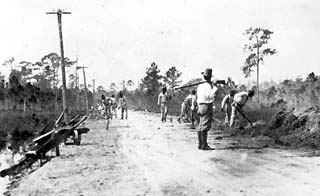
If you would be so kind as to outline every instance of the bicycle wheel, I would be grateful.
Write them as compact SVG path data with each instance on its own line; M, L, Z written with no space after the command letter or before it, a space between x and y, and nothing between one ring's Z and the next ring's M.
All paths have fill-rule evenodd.
M106 130L108 130L109 129L110 119L111 118L107 117L106 122Z
M79 130L74 130L74 144L76 145L80 145L81 143L81 134L77 131Z

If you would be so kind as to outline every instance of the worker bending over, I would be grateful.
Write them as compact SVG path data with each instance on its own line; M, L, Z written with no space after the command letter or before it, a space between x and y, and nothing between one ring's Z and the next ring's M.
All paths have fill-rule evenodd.
M233 127L235 123L235 119L237 114L237 112L243 112L242 108L245 106L249 98L253 97L254 95L254 91L252 90L248 90L250 91L245 91L237 93L234 96L234 100L232 104L230 105L232 106L231 113L230 127ZM243 127L244 120L241 114L241 116L239 119L240 122L239 129L243 129L244 125Z
M232 108L231 103L232 105L235 93L235 90L230 90L229 94L225 95L225 96L222 101L221 106L221 112L224 112L225 110L225 124L228 125L229 125L231 114Z
M191 94L188 95L184 100L181 105L181 111L180 115L178 119L179 124L180 123L182 118L186 116L188 120L189 120L189 118L192 123L193 126L196 117L197 105L197 101L196 103L197 98L196 94L196 90L192 90Z

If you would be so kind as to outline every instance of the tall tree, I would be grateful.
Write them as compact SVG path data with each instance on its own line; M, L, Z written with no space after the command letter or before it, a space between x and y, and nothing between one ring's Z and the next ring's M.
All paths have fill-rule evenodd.
M58 95L59 91L57 86L59 81L58 80L58 72L60 65L61 60L60 56L56 53L50 53L42 57L41 61L44 66L45 66L46 72L46 78L49 79L50 83L51 83L54 90L55 100L55 105L54 103L55 110L58 110Z
M120 85L123 91L127 90L126 89L126 81L124 80L123 79L120 83Z
M48 76L47 75L48 79L52 82L52 85L54 88L57 87L58 81L58 70L60 66L61 59L59 55L56 53L50 53L46 55L41 59L42 64L46 67Z
M312 73L309 73L306 79L306 81L310 82L314 82L317 81L317 76L313 73L315 72L310 72Z
M61 62L61 57L56 53L50 53L42 57L41 62L47 69L48 79L50 79L52 82L53 87L57 87L58 83L59 83L58 78L58 70L60 66ZM78 61L73 61L71 60L67 57L64 58L65 65L67 68L70 67L76 63ZM50 67L47 67L48 66Z
M14 69L14 65L13 65L15 60L14 57L11 57L9 58L2 63L2 66L10 66L11 70Z
M77 79L75 75L73 74L69 74L69 79L68 77L69 84L70 85L68 85L70 89L74 89L76 86L76 84L77 80L76 82Z
M52 84L54 90L55 98L55 109L58 110L58 92L59 94L58 86L59 82L58 77L58 72L61 62L61 57L56 53L50 53L42 57L41 62L44 66L44 70L43 74L46 79ZM64 61L66 67L69 67L75 64L77 62L75 61L71 61L67 56L66 58L65 56ZM39 79L40 77L43 81L43 77L39 76Z
M20 71L13 69L10 74L9 77L9 85L8 92L9 96L13 101L14 105L13 106L13 110L15 110L18 102L20 102L20 100L21 96L20 96L23 92L23 87L20 82L22 77Z
M127 86L131 87L134 86L134 82L132 80L128 80L127 82Z
M132 91L134 87L134 82L132 80L128 80L126 84L129 90Z
M31 78L32 80L33 74L33 63L25 61L23 61L19 63L19 65L21 68L21 74L22 78L21 83L25 85Z
M181 72L177 70L175 66L173 66L167 70L164 77L163 78L165 83L172 89L178 86L179 86L179 85L182 81L181 82L180 78L182 74Z
M146 75L141 81L141 87L147 94L152 95L158 91L161 85L160 80L163 77L159 74L160 72L159 68L158 70L158 64L157 66L154 62L152 63L151 63L150 67L147 68Z
M273 32L267 29L259 28L253 28L251 27L245 31L245 35L247 35L249 40L249 44L245 44L244 50L248 52L249 54L245 61L244 65L242 68L243 74L244 72L245 77L249 77L254 68L256 67L257 75L257 85L258 103L259 101L259 69L260 63L264 62L264 57L269 55L273 55L277 52L276 49L274 49L266 47L268 43Z

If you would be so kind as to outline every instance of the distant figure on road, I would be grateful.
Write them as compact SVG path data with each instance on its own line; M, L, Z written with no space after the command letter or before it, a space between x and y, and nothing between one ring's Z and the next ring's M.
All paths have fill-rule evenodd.
M102 94L101 97L102 106L103 110L103 113L105 117L111 118L111 101L110 99L105 97L106 96Z
M104 111L103 104L98 104L98 111L102 117L103 114L104 116Z
M115 117L116 119L117 117L117 105L116 101L115 96L116 95L112 94L110 100L111 98L111 102L112 106L111 104L111 110Z
M122 91L120 91L119 94L119 104L118 109L122 110L121 111L121 119L125 118L124 117L124 112L126 113L125 116L126 120L128 118L128 114L127 101L125 96L124 96Z
M230 94L225 95L225 96L222 101L221 106L221 112L224 112L225 110L225 124L228 125L229 125L231 115L231 111L232 109L231 105L233 102L234 97L235 93L235 90L232 90L228 93Z
M188 95L184 100L181 105L181 111L180 115L178 119L179 124L180 123L182 118L186 116L188 120L190 120L193 126L196 117L197 101L196 103L197 98L196 94L196 90L192 90L191 94Z
M216 95L217 89L218 88L214 86L211 81L212 75L212 69L208 68L203 72L202 73L203 77L206 82L199 85L197 89L197 94L198 112L200 119L198 135L198 143L199 141L198 149L205 150L210 150L211 148L207 143L207 138L208 132L211 128L211 126L213 118L213 103Z
M231 106L232 106L231 117L230 123L230 127L233 127L235 123L235 119L238 111L241 112L243 112L242 107L245 106L249 98L253 97L254 95L254 91L252 90L250 90L246 92L245 91L237 93L234 96L234 100ZM243 126L244 120L241 114L241 116L239 119L240 122L239 129L243 129L244 125Z
M158 97L158 105L160 108L161 116L161 120L162 122L166 122L166 118L168 111L168 103L167 88L165 87L163 87L161 92Z

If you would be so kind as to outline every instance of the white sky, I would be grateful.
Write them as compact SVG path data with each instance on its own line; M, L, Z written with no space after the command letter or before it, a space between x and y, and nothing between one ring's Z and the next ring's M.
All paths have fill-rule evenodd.
M87 73L88 80L96 79L96 86L101 85L107 87L112 82L131 79L136 82L145 75L145 69L154 61L159 65L162 73L173 65L183 72L183 81L187 81L200 76L200 72L207 67L212 67L216 76L221 79L231 76L236 82L246 82L240 69L243 64L246 54L242 51L247 38L242 33L249 27L263 27L275 31L269 44L280 52L275 56L267 57L261 69L261 81L272 79L276 81L287 78L294 78L300 75L304 77L312 71L319 75L320 27L320 1L313 0L270 0L266 1L258 0L156 0L55 0L1 0L0 5L2 9L0 13L0 64L9 57L14 57L19 61L25 60L34 62L50 52L60 53L59 47L57 18L53 15L46 15L45 12L60 8L66 11L71 11L73 15L66 15L62 17L65 55L73 60L79 55L79 65L88 66ZM0 70L4 72L4 67L0 66ZM73 69L67 72L72 73Z

